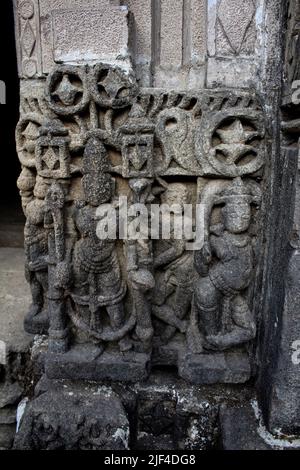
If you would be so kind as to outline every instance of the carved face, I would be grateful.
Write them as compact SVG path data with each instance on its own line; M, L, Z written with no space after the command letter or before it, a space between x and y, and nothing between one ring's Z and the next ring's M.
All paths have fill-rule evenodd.
M251 207L249 203L241 202L235 202L233 203L227 203L222 211L224 220L225 228L231 233L241 233L247 230L249 227L251 219Z
M179 204L183 209L183 205L188 203L189 201L189 194L187 188L182 184L178 183L174 183L169 185L166 191L162 194L161 199L163 203L170 205L175 204Z
M49 189L49 184L47 184L43 178L37 175L36 182L34 189L34 196L39 199L44 199L46 196Z

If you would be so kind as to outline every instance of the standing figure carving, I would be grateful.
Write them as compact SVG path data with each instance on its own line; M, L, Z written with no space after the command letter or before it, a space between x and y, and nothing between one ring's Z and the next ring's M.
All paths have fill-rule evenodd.
M186 318L191 306L193 283L193 252L185 250L188 241L184 236L180 239L176 239L174 231L174 218L177 214L172 214L171 222L170 239L160 241L157 254L154 260L154 267L156 271L156 286L154 291L152 311L155 316L167 324L163 334L163 339L167 341L172 338L177 330L184 334L187 326ZM161 201L169 208L178 208L178 215L182 217L184 209L184 205L189 203L189 193L187 188L184 184L178 183L166 184L165 190L161 196Z
M125 351L131 348L131 342L124 337L125 312L123 302L126 292L126 286L122 278L120 267L116 251L116 241L111 239L101 240L97 235L97 225L96 210L99 205L110 201L113 193L113 181L107 171L108 165L106 151L102 143L97 138L91 138L86 145L84 157L84 174L82 184L86 200L78 203L75 212L75 224L80 236L75 245L73 257L73 265L74 277L72 295L76 308L75 322L79 328L85 330L98 345L101 354L103 347L103 341L120 340L119 345L121 350ZM105 327L108 320L109 326ZM106 312L108 318L104 317Z
M155 285L153 273L153 263L152 240L146 239L130 239L126 242L127 260L128 282L133 300L133 309L137 317L137 322L135 330L136 337L140 343L140 349L143 353L151 351L153 332L154 334L151 315L151 292ZM132 202L135 204L146 204L151 201L152 197L151 188L153 181L152 179L143 178L137 179L133 178L129 180L129 185L132 191Z
M24 233L24 242L26 259L25 268L26 279L30 284L32 299L32 304L29 311L26 316L25 320L26 330L34 334L41 333L46 334L49 324L46 302L48 286L48 230L45 226L45 217L46 213L45 198L49 187L41 177L37 177L33 192L33 199L25 206L26 221Z
M222 223L210 227L209 239L205 241L203 248L195 254L195 266L199 276L194 285L194 297L190 328L188 339L190 349L195 353L203 353L203 348L215 350L224 350L248 342L256 336L256 328L254 318L245 296L245 291L249 286L253 277L255 264L255 238L251 237L249 230L251 219L251 204L257 202L257 198L243 182L241 178L236 178L215 200L216 204L224 204L222 211Z

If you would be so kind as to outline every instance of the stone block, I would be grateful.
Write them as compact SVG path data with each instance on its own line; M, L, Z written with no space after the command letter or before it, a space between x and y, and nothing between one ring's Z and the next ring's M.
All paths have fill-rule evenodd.
M253 0L246 2L242 0L211 0L208 5L208 51L210 56L241 56L254 55L257 38L257 24L256 13L257 3Z
M230 59L222 58L208 58L207 69L207 88L226 87L238 87L243 88L251 86L255 86L257 67L255 62L247 59L235 58Z
M120 57L120 66L128 67L128 45L127 8L118 6L119 2L106 0L51 0L40 0L39 5L39 10L37 19L40 33L39 37L41 64L42 73L46 74L50 72L57 60L70 63L78 63L94 61L112 61Z
M300 296L300 250L295 250L291 257L286 278L286 294L283 315L282 331L279 350L280 352L276 369L274 375L274 380L269 398L269 407L268 422L269 430L274 433L296 435L300 433L300 402L299 398L300 388L300 325L299 318Z
M178 366L178 372L181 377L195 384L233 383L246 383L250 378L251 372L249 359L247 353L229 353L203 354L185 354L179 355Z
M6 407L8 408L4 408L0 409L0 426L3 425L12 425L16 423L16 408L12 407Z
M219 405L212 400L206 399L205 394L196 388L180 391L178 395L176 411L175 432L175 436L178 448L182 450L211 450L216 448L219 435L219 426L218 421L219 409Z
M45 368L47 376L52 379L67 379L78 380L82 379L89 380L108 380L130 382L143 381L148 377L149 371L149 355L141 353L133 353L129 352L122 354L116 354L105 352L99 357L99 349L86 346L85 348L78 346L73 348L65 354L49 354L46 360Z
M271 447L265 443L258 433L258 422L256 421L253 409L250 407L234 408L223 408L220 413L221 435L221 443L223 450L271 450Z
M108 387L92 387L87 385L81 388L64 385L60 388L49 390L32 401L26 408L15 441L14 448L18 450L123 450L128 449L129 425L126 414L118 396Z
M20 401L23 393L23 391L19 384L15 382L14 384L5 383L0 385L0 410L8 406L15 405Z
M6 425L0 425L0 449L10 450L12 448L15 436L16 430L16 429L15 425L11 425L10 424Z
M132 14L130 21L130 44L136 69L137 77L142 86L151 86L151 72L152 50L152 31L153 27L152 8L152 0L126 0L126 4Z
M101 10L97 9L64 10L52 11L52 16L53 36L54 40L53 45L54 61L60 63L68 63L75 64L97 62L114 63L120 60L120 64L128 59L128 28L127 19L128 13L126 9L122 10L118 8L113 7Z
M164 0L161 4L161 31L160 36L161 40L160 45L160 65L163 67L170 67L174 69L182 65L183 43L182 27L183 23L183 0L178 0L175 2L171 0Z

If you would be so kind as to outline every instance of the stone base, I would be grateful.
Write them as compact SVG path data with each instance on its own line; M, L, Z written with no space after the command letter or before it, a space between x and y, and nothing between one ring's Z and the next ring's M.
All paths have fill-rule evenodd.
M221 446L225 450L300 450L300 439L293 436L285 436L280 437L272 435L265 426L258 410L257 402L252 402L252 406L249 404L236 408L229 406L225 406L221 408L219 417L220 423ZM253 403L256 410L254 412Z
M184 353L178 356L178 374L184 379L194 384L238 383L245 383L251 378L251 369L248 354L244 352L223 352L225 353L203 354L196 354Z
M118 450L128 450L129 430L129 423L123 406L118 396L108 387L73 385L64 383L59 386L54 386L36 398L27 405L21 421L21 425L15 439L14 448L18 450L103 450L107 449Z
M259 436L258 429L258 423L255 418L253 410L250 405L239 408L230 408L224 407L220 413L221 439L221 445L224 450L269 450L272 448Z
M149 376L150 354L127 352L122 354L118 353L106 352L97 357L97 348L85 345L83 346L78 345L69 350L67 353L59 354L48 353L47 356L45 366L46 375L51 379L59 379L82 380L99 381L106 380L126 382L132 382L143 381Z

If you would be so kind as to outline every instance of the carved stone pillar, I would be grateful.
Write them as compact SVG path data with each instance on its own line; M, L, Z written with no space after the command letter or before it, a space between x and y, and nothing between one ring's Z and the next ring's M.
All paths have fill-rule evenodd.
M299 314L300 304L300 262L299 245L300 199L299 175L300 99L300 1L292 0L285 4L286 31L285 44L285 59L283 87L281 102L281 161L278 166L280 171L281 191L275 199L278 213L277 233L273 248L278 255L278 261L272 267L272 279L267 290L269 301L266 310L265 322L261 350L265 360L262 364L259 382L260 400L267 424L270 431L279 436L286 435L298 435L300 430L300 409L299 405L300 389L300 318Z
M18 184L27 221L25 229L26 273L32 292L32 305L24 320L27 332L48 335L43 389L52 404L61 391L56 379L76 381L76 393L81 401L83 381L137 383L134 393L130 387L130 400L121 397L125 408L132 411L138 429L156 402L147 380L157 370L172 367L174 377L187 382L195 393L198 385L235 384L249 384L260 379L266 367L264 352L274 326L266 299L271 280L269 256L274 252L273 210L275 166L280 158L279 105L282 70L279 40L282 21L280 0L271 5L265 0L164 1L54 0L15 0L15 11L21 95L20 119L16 132L17 148L22 169ZM156 237L149 233L136 239L124 231L124 221L128 220L130 230L137 222L131 207L137 207L148 228L156 207L161 211L176 205L177 215L184 216L190 204L189 226L203 228L203 240L195 240L195 232L176 237L175 216L169 215L169 237L162 236L166 212L158 219ZM19 448L30 448L35 445L28 435L28 427L34 428L43 399L36 399L24 419L23 436L16 441ZM182 410L170 391L164 412L177 430ZM59 436L57 418L50 413L47 419L55 423L51 444L63 441L65 448L80 448L80 437L70 444ZM115 232L106 238L99 236L105 221L117 221ZM297 245L292 255L289 273L298 284ZM258 380L261 405L267 401L267 388ZM183 445L175 430L171 440L176 449ZM128 436L121 442L106 441L121 448L128 446ZM288 139L282 151L295 154ZM94 448L102 448L98 439L87 441ZM269 428L274 431L271 405L269 411ZM145 403L142 398L144 381L149 400ZM285 128L286 135L297 131L292 126ZM277 377L275 373L268 376L268 386ZM40 438L38 448L50 446ZM84 411L86 421L90 420L89 409ZM193 414L192 405L187 413L189 420ZM201 221L197 208L204 208Z

